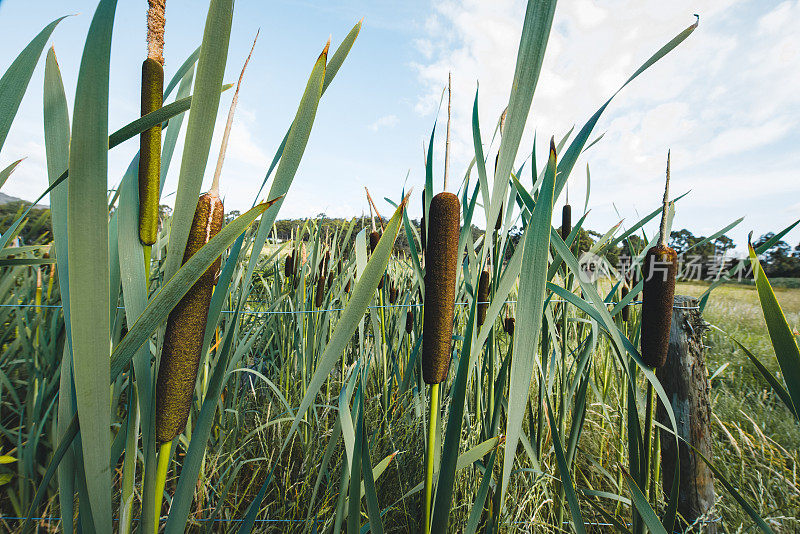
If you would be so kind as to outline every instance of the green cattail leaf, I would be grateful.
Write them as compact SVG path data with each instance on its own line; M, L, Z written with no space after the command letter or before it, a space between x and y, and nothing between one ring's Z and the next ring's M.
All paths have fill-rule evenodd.
M74 414L74 393L72 373L71 333L70 329L67 236L67 187L55 189L49 198L56 255L56 263L67 341L64 346L59 391L56 434L59 441L64 438L68 426ZM59 68L53 47L47 53L44 80L44 101L43 110L45 149L49 183L53 182L68 168L70 125L67 101ZM64 531L68 533L73 531L75 459L72 449L69 449L59 467L58 479L60 512Z
M473 142L475 153L475 164L477 168L484 209L487 219L487 229L488 227L488 212L490 207L489 184L487 176L485 158L481 139L478 106L478 99L479 87L476 89L472 117L472 124Z
M132 138L153 127L168 121L174 117L179 116L191 108L193 100L193 96L185 96L171 103L159 108L136 119L112 133L109 137L109 148L114 148L123 142ZM219 92L223 92L231 88L233 84L226 84L221 87Z
M190 71L193 71L199 56L201 47L198 46L187 58L181 65L170 80L164 90L164 99L166 100L178 84L183 81L183 80ZM178 96L176 100L181 99Z
M585 534L585 527L581 513L572 479L561 441L554 413L553 413L550 401L550 396L546 394L545 398L548 416L547 417L552 435L552 440L562 487L566 496L572 520L573 527L576 533L581 534Z
M269 193L269 198L275 198L287 194L295 176L309 139L322 93L322 88L326 70L327 52L327 46L315 63L308 81L293 122L286 136L285 142L282 146L281 155ZM254 271L262 249L282 204L282 199L272 209L267 212L260 222L245 276L245 280L251 280ZM242 292L242 298L246 298L250 288Z
M233 12L233 0L211 0L209 7L197 65L197 72L194 93L190 107L176 198L171 223L169 242L164 269L165 279L170 279L180 268L194 215L210 151L211 142L217 116L223 77L227 60Z
M22 50L0 79L0 151L3 146L31 78L33 71L46 44L56 26L66 17L60 17L49 24Z
M638 76L675 48L689 36L697 27L697 21L675 37L661 48L639 67L622 85L595 113L582 128L561 158L560 170L554 196L558 197L565 185L573 168L584 148L595 125L607 107L619 92Z
M771 341L785 382L792 401L793 411L796 415L800 409L800 350L782 309L776 298L771 285L761 266L759 259L753 247L749 244L749 253L760 303Z
M732 338L735 343L741 348L746 355L756 367L775 392L784 403L790 411L796 418L800 419L796 411L793 403L791 397L788 392L775 376L764 366L758 358L741 343L737 340ZM712 376L709 381L714 377Z
M523 253L522 264L527 266L526 271L520 274L520 281L517 308L517 324L515 330L508 397L509 401L506 431L507 438L504 456L501 485L501 500L504 498L513 466L525 411L537 352L542 313L544 305L547 268L550 245L550 235L554 188L556 177L556 155L554 142L551 138L550 152L544 181L529 224L522 240Z
M112 531L110 453L109 435L111 422L109 385L110 381L109 351L110 325L108 310L111 289L110 284L107 190L108 114L110 51L116 5L116 0L101 0L90 25L78 75L69 158L70 178L68 192L68 249L71 327L75 389L81 435L88 503L97 533Z
M540 72L551 28L557 0L544 0L540 1L528 0L518 53L515 71L498 158L490 204L487 215L487 225L491 225L496 219L500 211L502 202L527 119ZM484 249L488 248L488 242L484 242Z
M647 527L652 534L667 534L667 531L659 520L655 512L650 505L642 491L628 472L622 469L623 476L630 491L632 496L632 501L639 513L641 518L647 526Z
M0 172L0 189L2 186L16 168L23 160L25 158L22 158L10 164Z
M375 475L371 463L369 451L368 439L366 434L362 434L362 451L361 453L363 481L361 483L362 488L361 491L365 494L366 498L369 521L368 526L369 530L375 534L383 534L384 532L377 496L375 485ZM363 421L363 412L361 415ZM391 456L387 458L391 460Z

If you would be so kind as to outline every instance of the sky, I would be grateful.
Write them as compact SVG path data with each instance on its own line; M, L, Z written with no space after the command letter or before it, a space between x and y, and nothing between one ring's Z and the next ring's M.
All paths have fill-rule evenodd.
M604 138L582 155L571 176L569 190L574 214L584 212L587 165L591 178L587 226L603 233L622 219L624 228L660 205L667 149L672 151L671 191L674 196L692 190L677 206L673 229L687 228L697 235L709 235L744 215L744 221L730 233L741 251L748 235L780 230L800 218L800 0L775 1L765 0L563 0L558 4L542 71L519 152L517 166L530 155L536 133L536 160L543 165L550 135L558 140L574 126L578 129L653 52L700 17L700 26L683 44L617 94L593 132ZM356 216L369 211L363 187L368 187L383 216L392 214L384 196L397 201L404 186L420 191L424 183L423 145L429 137L449 71L453 79L451 189L458 186L472 157L471 110L477 87L484 149L493 158L497 142L489 149L492 131L508 101L526 4L520 0L292 1L237 1L225 80L235 81L257 29L262 30L244 80L220 184L227 210L244 210L251 205L276 149L293 117L313 64L330 35L334 48L362 16L363 28L346 62L321 101L308 147L279 217ZM52 37L71 107L83 43L96 3L92 0L55 1L5 0L0 3L0 33L7 44L0 53L0 68L4 71L24 45L50 21L62 15L75 14L60 23ZM112 131L138 117L141 60L145 57L146 0L125 0L118 5L112 45L109 126ZM43 54L0 156L0 167L26 156L1 192L33 201L47 186L42 125ZM168 0L164 72L167 79L200 42L208 4L199 0ZM109 152L109 188L116 186L139 145L133 139ZM210 185L231 91L223 96L204 185ZM182 147L180 141L165 186L165 204L173 202ZM439 127L435 149L435 190L441 188L445 129ZM785 238L793 247L800 242L800 228ZM419 198L410 204L410 217L420 217ZM529 163L521 181L530 185ZM555 223L564 200L563 194L556 207ZM655 222L645 228L655 233Z

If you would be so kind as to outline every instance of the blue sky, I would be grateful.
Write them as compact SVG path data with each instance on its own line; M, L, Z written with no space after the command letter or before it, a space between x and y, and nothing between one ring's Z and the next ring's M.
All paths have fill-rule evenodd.
M750 229L757 235L781 229L800 215L800 1L712 0L702 2L642 0L572 0L559 3L540 81L520 151L520 163L531 150L534 131L538 133L537 160L543 162L548 136L561 137L572 125L580 126L650 54L701 15L700 27L684 44L620 93L594 130L606 136L582 157L569 182L573 211L583 211L587 163L592 179L588 226L603 232L621 219L630 224L659 204L667 147L673 154L672 192L693 192L678 204L675 225L706 236L742 215L747 218L731 235L741 247ZM292 118L313 62L330 34L335 47L359 18L365 17L363 30L343 68L323 99L304 160L282 210L282 217L312 216L324 211L334 216L352 216L368 209L362 187L368 186L374 198L397 198L405 180L419 192L424 179L422 148L434 121L437 101L449 71L453 71L453 184L459 181L472 154L470 116L476 85L480 80L480 112L486 144L508 97L525 6L520 0L470 0L383 2L351 1L343 2L238 0L235 11L227 78L234 81L258 27L262 32L244 82L222 178L227 210L249 207L276 148ZM78 13L60 23L52 38L71 103L78 65L95 1L72 2L4 0L0 6L0 29L8 45L0 53L0 68L5 69L22 47L47 23L61 14ZM119 1L112 52L110 128L115 129L137 117L140 65L145 53L145 0ZM33 200L46 186L41 109L43 60L37 69L0 158L0 168L19 157L28 157L4 186L2 192ZM208 4L201 0L168 0L165 56L167 77L200 42ZM138 146L133 141L111 151L109 185L116 184ZM223 96L213 152L206 179L209 183L230 95ZM174 192L181 144L164 192ZM441 169L444 142L440 137L436 154ZM792 246L800 242L800 230L787 236ZM419 217L418 200L411 205L411 217ZM387 203L378 202L383 214L391 212Z

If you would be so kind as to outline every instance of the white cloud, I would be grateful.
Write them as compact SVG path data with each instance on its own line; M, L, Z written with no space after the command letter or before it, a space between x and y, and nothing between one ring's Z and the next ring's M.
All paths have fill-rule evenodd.
M376 132L380 129L389 128L396 126L400 119L394 114L389 114L379 118L374 122L367 127L374 132Z
M646 58L695 20L691 15L702 8L699 28L680 46L621 91L598 124L594 134L606 133L604 139L584 157L591 167L595 225L606 228L618 220L610 207L612 196L629 220L636 216L632 206L613 191L624 185L627 199L638 198L641 209L656 205L663 179L666 150L672 148L674 190L717 195L713 202L726 208L724 216L701 212L680 214L689 220L683 224L720 227L738 216L756 211L760 223L782 210L748 203L748 194L776 201L800 194L795 169L797 157L778 157L782 152L798 150L792 141L800 132L800 0L783 2L762 15L764 6L755 0L713 0L699 6L687 0L664 3L656 0L583 0L558 4L549 43L526 132L519 151L520 161L528 154L535 128L540 140L554 134L557 139L573 125L580 126L625 81ZM475 80L480 80L480 115L485 146L497 118L507 103L525 7L522 1L453 0L436 6L436 34L427 35L432 58L415 66L424 87L416 110L425 114L434 111L448 71L454 72L454 169L463 168L472 156L470 121ZM571 181L575 199L584 194L583 164L579 163ZM769 180L759 180L757 189L750 185L762 169L759 158L770 158Z

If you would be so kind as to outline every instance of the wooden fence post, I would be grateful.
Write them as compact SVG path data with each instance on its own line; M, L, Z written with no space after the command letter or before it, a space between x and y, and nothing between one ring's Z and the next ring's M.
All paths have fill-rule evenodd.
M707 458L712 458L711 413L709 399L710 385L706 368L702 338L708 328L699 311L697 299L689 296L675 296L671 322L668 357L665 366L655 371L669 399L677 422L678 434L684 440L690 443ZM680 479L678 503L678 512L689 525L708 513L715 501L713 474L703 460L682 440L676 452L674 437L669 433L661 430L661 456L664 491L668 494L672 485L676 461L679 453L680 461ZM663 404L658 403L657 420L665 427L672 428ZM715 534L718 528L713 518L705 517L702 531ZM676 531L681 532L686 528L687 524L675 522Z

